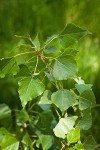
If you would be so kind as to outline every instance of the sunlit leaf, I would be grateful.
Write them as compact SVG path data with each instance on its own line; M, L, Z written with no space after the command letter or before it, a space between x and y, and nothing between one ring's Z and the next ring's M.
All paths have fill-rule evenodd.
M77 73L77 66L76 62L73 57L74 56L67 55L66 56L58 58L55 62L53 68L53 76L58 80L64 80L68 79L68 78L76 75Z
M38 34L32 42L36 50L39 51L40 49L40 43L38 38Z
M27 78L24 78L18 82L19 86L19 94L22 104L22 105L24 108L27 103L29 101L38 96L42 94L45 88L43 83L38 79L34 79L30 77L25 77Z
M88 110L84 110L84 111L81 118L80 118L78 122L77 127L84 130L87 130L91 127L92 123L92 118L90 109L86 109Z
M78 40L82 37L88 34L90 34L90 32L77 26L73 24L68 24L65 28L63 32L62 31L62 35L68 34L77 40Z
M71 46L76 43L76 39L70 36L70 35L67 35L59 37L59 39L58 39L63 48L69 48L67 47Z
M67 109L75 103L76 98L75 94L72 93L72 92L65 89L61 90L57 90L59 91L53 93L51 97L52 103L54 103L60 110L65 111Z
M59 36L55 34L50 37L48 37L45 43L46 44L50 43L51 42Z
M11 110L8 105L4 104L0 104L0 119L3 119L11 116Z
M87 90L91 90L92 84L75 84L76 89L78 90L80 94Z
M84 150L83 144L79 141L77 144L76 143L74 149L77 150Z
M39 137L41 145L42 145L42 149L45 150L47 150L52 146L53 142L52 136L48 135L40 135Z
M68 131L73 129L73 127L75 124L75 122L77 118L77 116L72 116L74 117L61 118L57 125L56 126L53 130L55 135L56 136L60 138L64 138L63 139L65 138L67 133L68 133Z
M0 62L0 77L3 78L7 75L16 75L19 70L19 68L14 58L8 58L4 59L1 59Z
M48 90L44 91L43 96L42 95L38 104L43 110L49 110L50 108L51 103L52 105L51 97L51 93L52 95L51 91Z
M4 128L0 128L0 142L1 150L18 150L19 148L19 142L15 137L14 135L10 133Z
M51 99L51 93L52 95L51 91L47 90L45 91L44 91L43 95L40 99L39 104L51 104L53 102L49 99Z
M69 130L67 134L67 139L69 144L72 143L74 143L80 140L80 129L78 128L74 128L76 129Z
M32 142L31 141L29 134L28 135L27 131L23 138L21 142L27 146L30 147Z
M51 57L56 57L60 55L60 51L56 46L52 45L50 46L46 49L45 50L44 52L46 56Z

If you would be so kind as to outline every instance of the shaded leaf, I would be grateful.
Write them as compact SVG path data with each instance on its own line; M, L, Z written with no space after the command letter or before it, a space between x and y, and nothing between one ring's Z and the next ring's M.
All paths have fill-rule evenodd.
M50 81L53 81L53 77L51 76L52 75L46 72L45 73L45 74Z
M63 138L64 139L65 138L67 133L68 133L69 130L73 129L73 127L75 124L75 122L77 118L77 116L72 116L74 117L61 118L60 120L54 129L53 129L55 136L60 137L58 138Z
M0 77L3 78L7 75L16 75L19 70L19 68L14 58L8 58L4 59L1 59L0 62Z
M84 130L87 130L91 127L92 123L92 118L90 109L87 109L86 111L85 109L82 115L82 119L81 117L78 122L77 127Z
M27 103L29 101L38 96L42 94L45 88L43 83L38 79L34 79L30 77L26 77L28 78L24 78L18 82L19 86L19 94L22 104L22 105L24 108Z
M65 89L63 90L58 90L58 91L53 93L51 97L52 103L54 103L60 110L65 111L67 109L75 103L76 98L75 94L70 91L69 91Z
M95 105L96 101L95 100L94 92L93 94L92 90L87 90L89 91L85 91L80 95L79 102L79 109L82 110L86 109Z
M21 110L21 111L17 113L16 117L16 121L17 125L21 126L22 125L26 122L30 120L29 116L26 110L24 109Z
M85 150L97 150L95 149L99 146L98 145L93 137L93 136L90 135L90 137L89 135L84 143L84 146Z
M20 68L20 70L16 76L16 77L20 77L18 78L22 77L21 78L24 77L30 76L30 72L27 66L25 65L21 65Z
M43 111L40 115L36 126L41 130L45 131L46 129L49 133L50 132L51 124L52 124L53 116L52 112L49 110L45 110L47 111ZM48 122L47 120L48 118Z
M73 56L69 55L65 55L67 56L61 57L57 59L56 60L53 67L53 76L58 80L65 80L69 78L70 77L72 77L76 75L77 73L77 66L76 61L75 61Z

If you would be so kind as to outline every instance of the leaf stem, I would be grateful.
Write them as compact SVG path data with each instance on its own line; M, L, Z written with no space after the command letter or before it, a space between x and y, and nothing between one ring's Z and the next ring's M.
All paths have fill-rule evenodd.
M37 59L34 71L34 75L35 74L37 69L38 63L38 57L37 55Z
M14 56L15 57L16 57L27 54L34 54L34 52L23 52L25 53L20 53Z

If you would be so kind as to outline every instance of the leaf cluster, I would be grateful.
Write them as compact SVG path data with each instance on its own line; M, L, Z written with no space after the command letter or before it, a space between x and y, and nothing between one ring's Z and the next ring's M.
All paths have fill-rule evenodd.
M91 127L92 123L91 109L96 105L95 97L92 91L92 84L86 84L78 75L78 71L76 57L77 54L76 45L80 38L81 38L89 33L87 30L82 29L78 27L73 24L68 24L65 28L60 34L54 35L50 37L42 44L41 44L37 35L33 41L30 37L22 37L25 39L25 43L16 48L15 54L7 58L0 59L0 77L3 78L10 76L14 76L15 80L17 80L19 85L18 91L21 104L21 109L17 110L13 110L15 117L15 122L16 126L13 132L13 127L9 130L5 127L5 123L4 119L9 118L11 122L12 115L12 111L10 107L6 104L0 104L0 118L1 122L0 135L0 145L2 150L8 150L6 149L14 150L23 149L27 150L30 149L57 150L61 149L76 150L83 150L96 149L98 145L97 144L92 136L86 137L85 141L81 140L81 130L87 130ZM67 85L67 84L70 79L72 83L70 90Z

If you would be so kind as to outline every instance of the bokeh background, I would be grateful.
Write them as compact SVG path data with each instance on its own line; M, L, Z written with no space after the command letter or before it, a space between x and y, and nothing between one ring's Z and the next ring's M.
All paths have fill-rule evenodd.
M100 134L99 136L100 130L100 0L0 0L0 58L5 56L13 50L16 46L22 42L22 39L14 37L16 35L20 35L25 36L30 35L33 39L38 32L41 41L45 40L47 37L60 31L64 28L67 23L73 23L79 26L89 30L92 34L87 37L83 38L79 43L78 47L79 53L77 58L78 62L79 71L79 75L82 76L86 83L93 83L93 89L96 99L98 105L92 110L93 118L93 125L89 131L85 134L92 133L98 143L100 143ZM12 102L12 107L18 103L17 98L18 100L17 85L15 80L10 78L0 79L0 103L4 102L8 104Z

